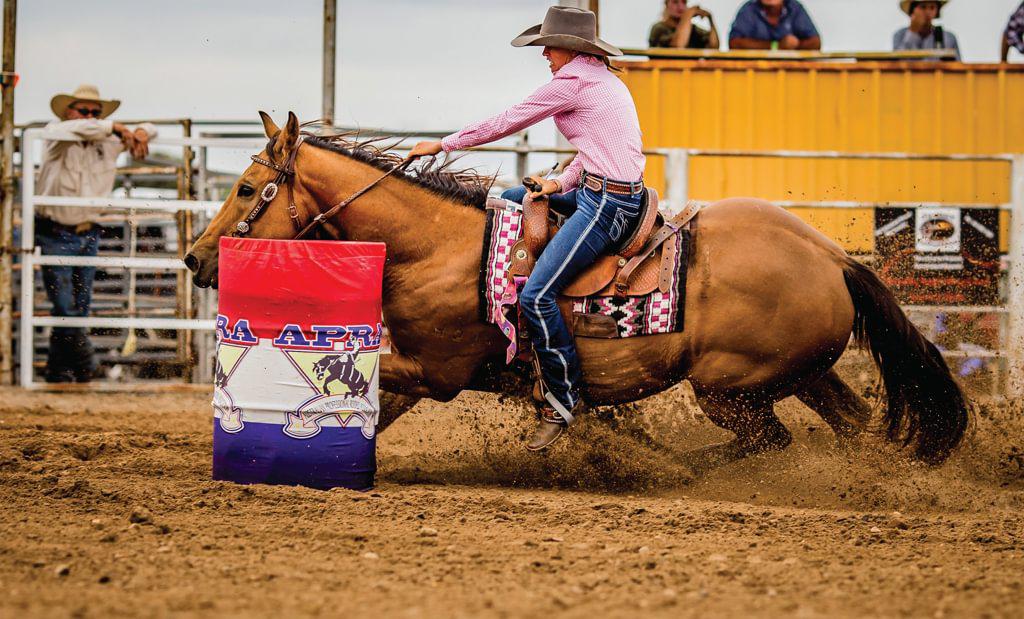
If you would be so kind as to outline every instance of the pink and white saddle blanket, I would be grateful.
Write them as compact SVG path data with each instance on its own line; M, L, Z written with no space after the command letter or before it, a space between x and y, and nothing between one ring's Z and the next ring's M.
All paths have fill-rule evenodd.
M528 361L530 353L518 302L525 278L509 278L508 273L512 257L512 249L523 233L521 205L507 200L504 208L493 208L494 200L488 205L483 247L480 286L482 319L498 326L509 342L506 355L506 363L510 363L518 356ZM667 292L657 289L647 295L622 297L602 296L572 298L572 310L574 315L610 317L615 320L615 335L601 336L624 338L683 331L686 279L690 240L690 229L683 228L665 242L675 244L675 266ZM589 337L584 334L576 333L576 337Z

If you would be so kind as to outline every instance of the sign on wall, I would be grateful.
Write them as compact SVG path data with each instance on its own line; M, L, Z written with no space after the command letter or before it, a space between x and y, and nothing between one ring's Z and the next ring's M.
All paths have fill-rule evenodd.
M971 305L992 305L998 303L999 251L999 212L993 209L946 207L923 207L919 208L880 208L875 210L876 271L902 302L912 304Z

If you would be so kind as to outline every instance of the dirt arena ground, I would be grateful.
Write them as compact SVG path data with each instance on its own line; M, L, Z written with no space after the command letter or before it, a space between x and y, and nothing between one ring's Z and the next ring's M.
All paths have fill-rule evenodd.
M695 479L678 461L590 421L548 455L526 455L519 442L531 419L522 407L489 395L467 394L450 404L422 403L379 439L379 487L372 493L261 486L246 487L210 481L212 421L208 395L59 395L0 390L0 614L5 617L210 616L565 616L829 616L1020 617L1024 611L1024 410L1005 405L984 405L967 447L939 470L912 465L872 439L837 450L824 423L794 401L783 402L780 415L795 433L794 445L784 453L760 456ZM662 439L683 450L728 438L698 413L685 386L645 402L635 415Z

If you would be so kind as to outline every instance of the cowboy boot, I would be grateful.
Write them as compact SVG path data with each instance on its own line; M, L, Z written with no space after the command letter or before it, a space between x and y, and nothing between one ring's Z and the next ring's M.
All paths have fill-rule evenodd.
M71 358L69 365L74 375L75 382L84 383L91 381L97 368L97 362L94 348L87 334L85 329L75 329L72 335Z
M44 375L45 381L49 383L65 383L74 382L75 376L70 364L70 350L73 344L72 337L67 329L53 328L50 333L46 367Z
M564 434L569 425L557 411L550 405L545 405L539 409L539 417L538 424L527 444L526 449L530 451L540 451L551 445ZM583 412L583 403L581 399L570 411L570 417L574 418Z

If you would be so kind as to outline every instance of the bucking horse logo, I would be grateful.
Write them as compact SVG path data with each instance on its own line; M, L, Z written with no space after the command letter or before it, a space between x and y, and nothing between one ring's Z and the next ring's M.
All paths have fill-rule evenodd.
M249 349L242 347L236 347L219 343L214 372L214 384L213 405L219 416L219 424L222 430L229 433L236 433L245 428L241 409L236 406L230 393L227 389L229 380L240 360ZM229 364L227 369L225 363Z
M288 352L294 364L317 394L292 411L286 413L287 422L283 430L286 435L295 438L310 438L319 434L322 422L333 418L344 428L356 418L360 420L363 434L368 438L374 437L376 422L376 408L368 398L372 377L375 371L377 351L367 351L368 358L357 348L350 352L337 352L312 356L308 351ZM373 365L366 365L372 359Z
M215 386L222 389L227 386L228 377L219 359L217 359L215 366L215 371L214 382Z
M322 380L321 392L328 396L337 394L359 396L365 396L369 389L369 381L357 370L355 361L357 352L338 355L326 355L315 363L313 367L317 380ZM335 381L340 382L343 387L341 391L333 394L328 385ZM347 393L343 390L347 388Z

